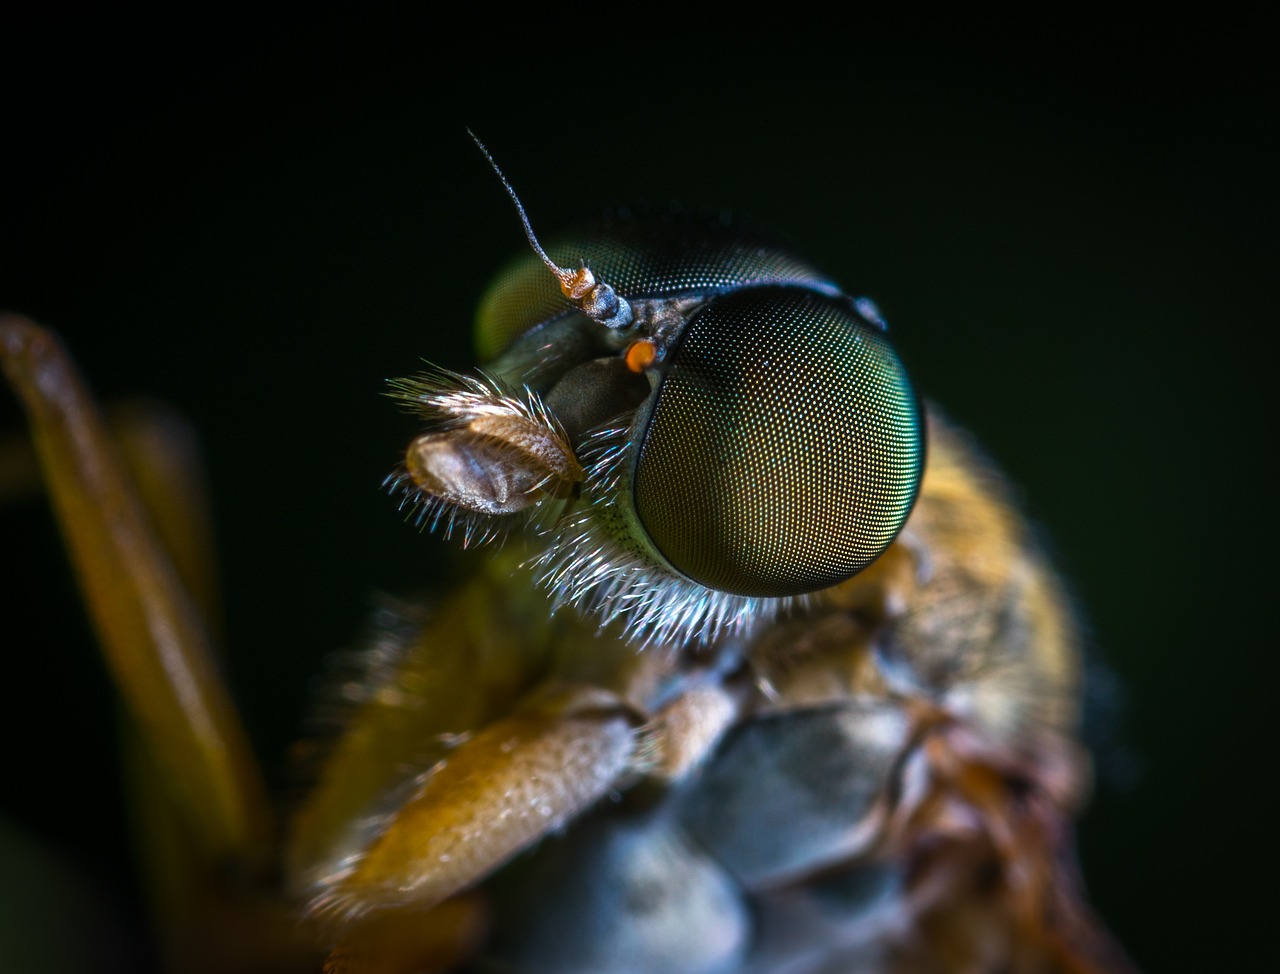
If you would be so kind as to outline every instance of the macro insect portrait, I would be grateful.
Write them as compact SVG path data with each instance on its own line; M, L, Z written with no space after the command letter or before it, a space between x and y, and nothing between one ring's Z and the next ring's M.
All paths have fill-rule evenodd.
M1271 905L1257 890L1274 837L1266 797L1275 694L1268 481L1252 476L1270 441L1275 258L1272 58L1244 17L1140 22L1021 22L968 32L916 15L900 31L790 16L702 31L691 16L567 38L542 43L504 12L458 9L477 30L443 30L435 9L326 3L311 10L210 11L190 26L120 9L11 4L0 16L0 171L0 538L5 782L0 791L0 968L41 974L334 971L1197 971L1266 969ZM482 137L528 219L470 138Z
M144 830L165 902L165 955L176 970L499 971L527 974L885 971L1122 972L1132 968L1087 904L1074 859L1073 822L1088 794L1088 761L1079 737L1083 666L1078 634L1061 585L990 462L909 377L881 311L772 234L727 214L670 207L622 207L543 242L512 187L480 145L513 204L529 248L499 273L478 304L479 368L463 373L432 366L390 383L390 395L421 424L386 484L411 523L479 553L470 570L430 604L385 603L328 699L329 734L305 753L311 787L292 809L275 808L218 666L200 605L210 602L201 539L186 511L193 474L163 430L139 449L146 416L106 422L54 333L13 315L0 323L4 375L26 410L44 478L114 681L135 732Z

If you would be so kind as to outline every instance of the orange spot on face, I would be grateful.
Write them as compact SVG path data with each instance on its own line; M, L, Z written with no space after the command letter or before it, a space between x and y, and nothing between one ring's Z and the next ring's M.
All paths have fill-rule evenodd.
M640 374L653 364L657 356L657 350L655 344L648 340L638 340L631 343L625 353L624 359L627 366L631 371Z

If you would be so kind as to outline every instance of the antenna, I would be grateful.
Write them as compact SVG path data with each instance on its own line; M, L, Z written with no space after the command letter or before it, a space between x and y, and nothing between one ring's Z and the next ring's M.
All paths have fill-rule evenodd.
M593 272L582 262L577 270L564 269L552 261L538 241L522 203L508 180L486 147L469 128L468 133L502 183L515 206L530 246L559 282L562 293L577 305L585 315L603 326L613 329L621 329L631 324L633 317L631 305L606 282L597 280Z

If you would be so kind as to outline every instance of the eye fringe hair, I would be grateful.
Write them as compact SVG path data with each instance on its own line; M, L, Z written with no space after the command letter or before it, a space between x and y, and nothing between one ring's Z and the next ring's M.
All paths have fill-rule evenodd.
M641 645L698 643L704 646L726 637L744 638L782 614L807 605L808 595L772 598L739 595L712 590L654 562L648 555L620 542L609 528L608 509L623 500L622 480L633 444L631 424L614 424L591 434L582 457L587 473L582 502L552 526L546 548L531 561L540 582L552 595L553 611L566 606L599 620L601 628L619 620L626 638Z

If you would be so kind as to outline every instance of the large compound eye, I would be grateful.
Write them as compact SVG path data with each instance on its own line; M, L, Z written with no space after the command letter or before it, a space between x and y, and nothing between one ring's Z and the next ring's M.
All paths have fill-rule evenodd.
M712 300L694 316L670 354L636 458L632 488L636 512L653 545L679 573L707 587L744 596L781 597L826 588L860 571L888 547L903 525L917 493L925 457L919 403L901 363L882 330L856 315L847 300L797 288L766 287L736 290Z

